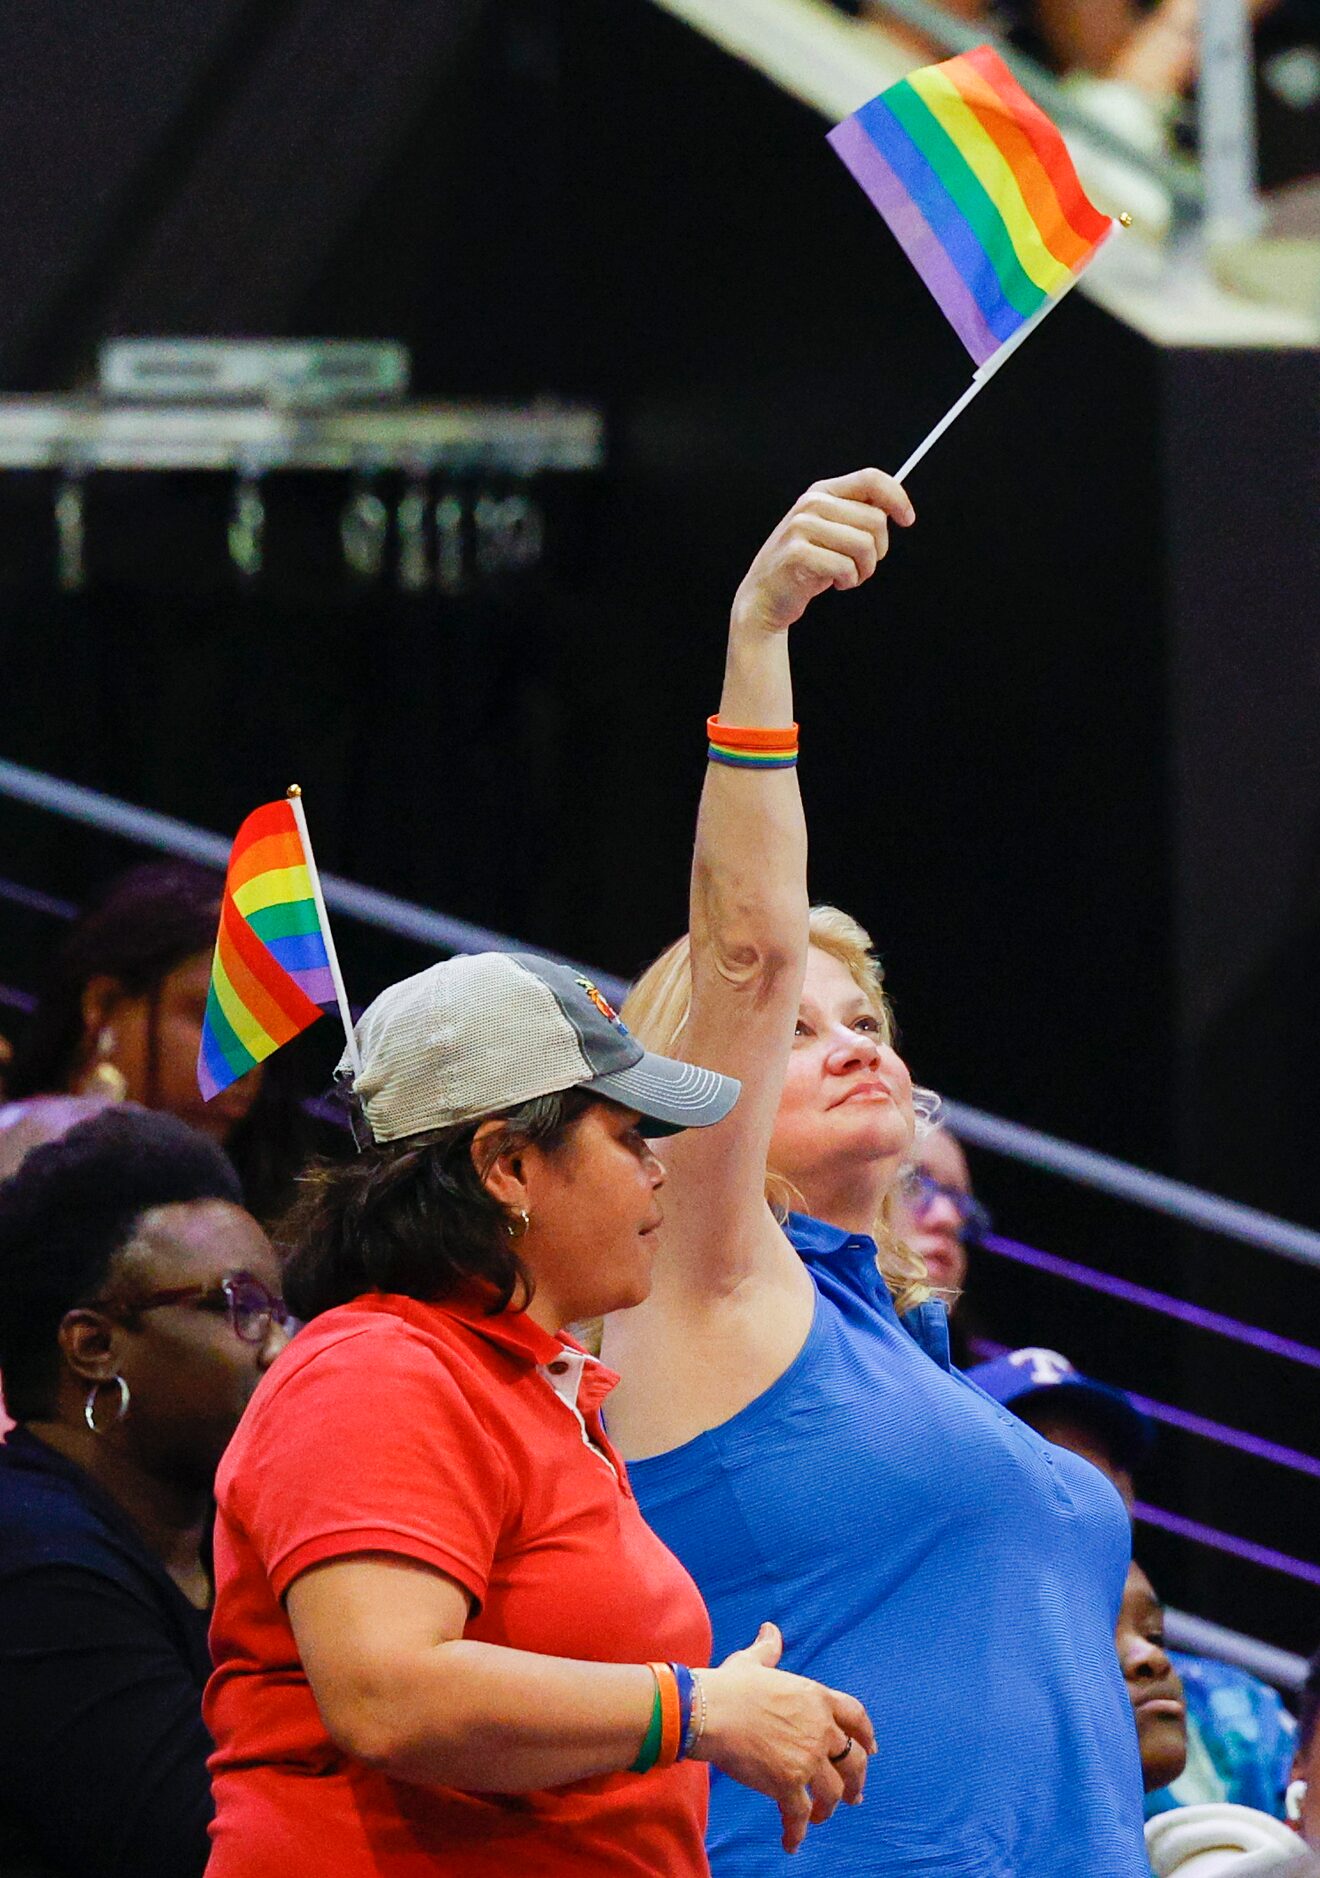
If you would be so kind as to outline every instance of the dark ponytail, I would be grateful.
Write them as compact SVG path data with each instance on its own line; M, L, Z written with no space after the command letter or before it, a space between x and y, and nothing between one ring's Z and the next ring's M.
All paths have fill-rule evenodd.
M292 1312L305 1320L372 1290L401 1294L426 1302L440 1301L479 1281L492 1288L491 1313L527 1305L533 1293L532 1279L518 1256L511 1215L487 1190L481 1175L500 1154L522 1143L557 1152L594 1099L586 1090L572 1090L536 1098L506 1115L478 1120L395 1143L370 1146L352 1161L316 1164L300 1179L298 1196L276 1232L283 1251L285 1292ZM485 1119L499 1119L504 1128L484 1143L481 1168L473 1160L473 1139Z

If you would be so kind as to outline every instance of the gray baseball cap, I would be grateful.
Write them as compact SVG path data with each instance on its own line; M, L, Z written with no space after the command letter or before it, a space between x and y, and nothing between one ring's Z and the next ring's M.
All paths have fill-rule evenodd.
M647 1135L658 1136L717 1123L731 1110L741 1090L737 1080L644 1050L588 977L569 966L526 954L484 953L454 957L390 986L368 1007L354 1028L363 1067L352 1083L375 1142L383 1143L500 1113L539 1096L579 1087L641 1113ZM347 1052L335 1072L340 1078L353 1075Z

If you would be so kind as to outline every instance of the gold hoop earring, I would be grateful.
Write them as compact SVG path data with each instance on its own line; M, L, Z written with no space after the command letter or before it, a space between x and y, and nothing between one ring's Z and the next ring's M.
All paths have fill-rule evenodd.
M516 1240L521 1239L530 1230L531 1218L528 1209L518 1209L514 1220L506 1222L506 1231L511 1239Z
M118 1039L112 1027L106 1024L99 1032L96 1045L96 1062L81 1082L79 1093L101 1097L112 1103L121 1102L127 1098L128 1084L124 1074L111 1059L117 1046Z
M95 1412L99 1393L102 1387L117 1386L119 1393L118 1405L113 1422L108 1426L114 1426L123 1421L128 1412L131 1399L129 1387L123 1376L117 1374L103 1383L94 1383L88 1393L84 1407L84 1418L87 1426L93 1434L98 1435L106 1432L97 1426Z

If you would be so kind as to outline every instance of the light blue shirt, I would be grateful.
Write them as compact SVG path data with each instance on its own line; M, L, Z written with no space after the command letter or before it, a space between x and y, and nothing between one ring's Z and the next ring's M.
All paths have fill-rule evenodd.
M1087 1462L1048 1443L950 1367L944 1307L928 1303L899 1322L869 1239L793 1214L786 1228L817 1286L813 1321L803 1348L782 1377L731 1420L669 1453L629 1465L641 1510L693 1575L711 1610L717 1662L771 1618L785 1634L783 1666L861 1697L879 1738L861 1808L841 1808L788 1860L774 1802L714 1773L709 1844L714 1878L831 1874L856 1878L1149 1878L1142 1837L1142 1781L1132 1714L1113 1639L1131 1545L1127 1514L1111 1483Z

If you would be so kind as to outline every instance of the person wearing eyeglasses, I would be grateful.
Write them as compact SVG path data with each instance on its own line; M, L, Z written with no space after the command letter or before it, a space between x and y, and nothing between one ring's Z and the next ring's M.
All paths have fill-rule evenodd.
M921 1258L932 1293L943 1302L947 1313L951 1361L963 1371L975 1362L989 1331L974 1300L968 1301L969 1252L991 1228L990 1212L974 1197L969 1166L960 1143L946 1127L936 1126L914 1141L911 1161L901 1175L894 1193L894 1232Z
M966 1157L958 1140L943 1126L930 1129L915 1145L913 1159L900 1179L895 1224L899 1233L922 1257L930 1287L944 1299L951 1316L967 1279L967 1248L990 1229L990 1214L974 1196Z
M238 1178L220 1149L173 1117L126 1106L113 1108L31 1152L0 1189L0 1369L15 1426L0 1449L0 1871L49 1878L197 1878L206 1866L211 1799L201 1701L209 1666L207 1633L212 1594L209 1537L215 1469L257 1381L287 1340L278 1266L265 1234L242 1205Z

